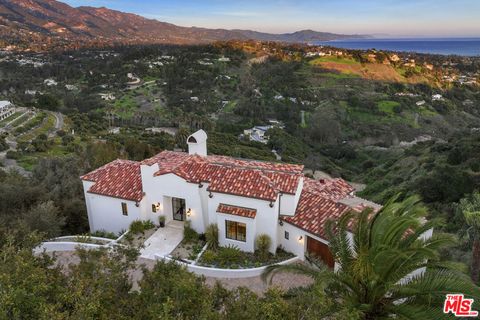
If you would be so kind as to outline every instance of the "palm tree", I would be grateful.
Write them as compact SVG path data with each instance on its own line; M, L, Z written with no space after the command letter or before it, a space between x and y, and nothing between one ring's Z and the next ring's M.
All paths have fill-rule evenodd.
M337 222L329 221L326 227L330 241L330 248L337 264L336 272L324 266L316 268L300 264L268 267L262 276L265 281L272 278L279 271L290 271L309 275L322 287L324 296L333 298L333 302L324 315L329 318L338 318L346 313L350 315L357 315L361 319L382 319L394 317L398 319L438 319L447 317L442 310L446 293L461 293L476 298L480 297L480 289L472 283L468 276L457 271L453 263L445 263L440 260L439 249L455 243L454 238L446 234L436 233L430 237L425 236L428 231L438 224L437 220L425 221L427 210L419 201L417 197L411 197L401 202L396 202L393 198L378 214L366 209L362 213L348 212Z
M472 250L471 277L474 283L478 284L480 273L480 193L476 192L469 198L465 198L460 201L459 207L463 214L466 223L469 227L468 232L470 236L473 241Z

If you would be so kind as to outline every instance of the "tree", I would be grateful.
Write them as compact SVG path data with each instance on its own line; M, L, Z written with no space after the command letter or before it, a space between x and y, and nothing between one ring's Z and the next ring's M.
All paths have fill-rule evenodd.
M433 319L448 318L442 311L442 304L447 292L461 292L476 299L480 298L480 288L474 285L467 276L457 271L452 264L440 261L439 249L454 243L454 239L449 235L437 233L430 237L424 237L425 233L438 224L438 220L421 223L427 212L426 208L420 204L417 197L411 197L401 202L390 201L378 214L366 209L362 213L349 212L336 222L330 220L325 227L330 241L330 248L338 266L337 272L322 266L316 269L302 265L270 266L262 276L266 280L279 271L292 271L309 275L324 286L327 296L334 297L336 302L328 308L329 317L334 318L347 310L351 317L362 319L397 318L406 319ZM351 229L353 237L349 236Z
M44 233L48 237L52 237L60 235L62 228L65 224L65 218L61 217L59 210L52 201L47 201L34 206L28 211L23 215L22 220L31 230L36 230Z
M459 207L463 214L465 221L469 228L469 235L473 242L472 249L472 260L471 267L470 271L472 280L477 284L479 280L480 274L480 192L475 192L469 197L460 200Z

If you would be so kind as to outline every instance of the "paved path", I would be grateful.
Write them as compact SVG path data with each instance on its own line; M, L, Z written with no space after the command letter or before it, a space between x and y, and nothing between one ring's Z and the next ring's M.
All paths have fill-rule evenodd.
M155 254L163 256L170 254L179 244L183 238L183 223L177 223L177 221L170 221L164 228L160 228L152 235L145 242L145 247L140 251L140 255L142 258L155 259Z

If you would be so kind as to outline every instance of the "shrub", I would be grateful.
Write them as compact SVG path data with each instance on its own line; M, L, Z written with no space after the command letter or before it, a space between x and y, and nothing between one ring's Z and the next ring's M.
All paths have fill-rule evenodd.
M198 240L199 236L197 232L192 228L191 227L191 222L189 221L185 221L184 228L184 238L186 242L191 242L197 240Z
M219 248L217 255L219 265L222 267L228 266L234 264L238 264L242 262L244 257L243 258L243 254L238 247L232 245L228 245L230 246Z
M257 250L259 255L262 260L264 260L268 258L269 250L270 247L272 242L270 236L266 234L261 234L257 236L256 243Z
M215 252L211 250L206 250L203 254L201 258L203 263L211 265L214 264L217 258L217 256Z
M145 231L153 228L156 226L149 220L143 221L139 220L135 220L130 224L130 228L131 233L136 234L140 234L140 233L144 234Z
M219 233L217 224L211 224L207 226L207 228L205 234L206 241L210 249L214 250L218 249L219 244L218 239L218 235Z
M93 237L99 237L113 239L117 239L117 237L114 233L105 231L106 230L98 230L90 234Z

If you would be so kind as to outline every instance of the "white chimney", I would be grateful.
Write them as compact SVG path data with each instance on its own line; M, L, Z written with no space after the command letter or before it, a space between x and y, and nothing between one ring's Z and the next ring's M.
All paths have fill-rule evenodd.
M202 130L198 130L198 131L194 133L187 138L188 150L190 155L196 154L202 156L206 156L207 154L207 137L208 139L206 132Z

